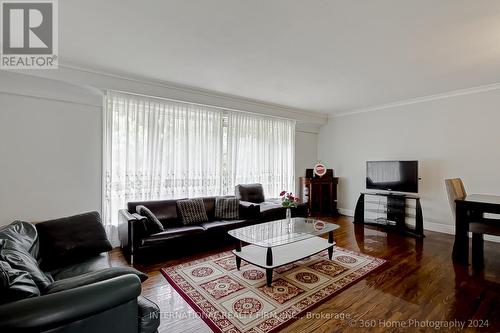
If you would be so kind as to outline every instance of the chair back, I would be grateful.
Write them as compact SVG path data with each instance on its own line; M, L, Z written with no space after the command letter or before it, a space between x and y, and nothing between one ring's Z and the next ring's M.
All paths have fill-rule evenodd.
M238 184L235 188L235 195L239 200L244 201L255 203L261 203L265 201L264 190L262 184L258 183L253 184Z
M445 183L448 197L449 203L450 204L453 216L455 217L456 209L455 200L464 198L467 194L463 183L461 179L459 178L454 178L452 179L445 179Z

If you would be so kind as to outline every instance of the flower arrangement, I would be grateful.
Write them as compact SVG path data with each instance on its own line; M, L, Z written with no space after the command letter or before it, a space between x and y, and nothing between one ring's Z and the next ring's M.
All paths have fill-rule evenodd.
M282 191L280 194L280 196L282 200L282 206L288 208L295 208L297 207L299 202L299 198L298 197L294 197L292 193L290 192Z

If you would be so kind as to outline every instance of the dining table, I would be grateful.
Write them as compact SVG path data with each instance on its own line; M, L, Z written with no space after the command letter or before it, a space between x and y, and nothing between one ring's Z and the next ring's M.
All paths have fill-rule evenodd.
M486 213L493 214L500 214L500 195L478 194L471 194L455 200L456 207L455 226L455 238L452 256L454 263L466 265L469 263L469 240L468 236L469 228L469 223L480 222Z

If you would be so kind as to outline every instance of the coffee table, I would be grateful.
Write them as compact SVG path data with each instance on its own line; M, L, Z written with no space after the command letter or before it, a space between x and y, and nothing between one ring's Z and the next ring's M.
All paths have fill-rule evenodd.
M228 231L228 234L236 239L236 249L232 251L236 257L237 270L240 270L242 259L249 263L262 268L266 270L266 278L267 286L271 286L272 281L273 269L308 257L324 250L328 249L329 258L332 259L334 242L333 231L340 227L335 224L311 218L296 218L278 220L244 227ZM319 236L328 233L328 239ZM249 243L245 246L242 246L242 242Z

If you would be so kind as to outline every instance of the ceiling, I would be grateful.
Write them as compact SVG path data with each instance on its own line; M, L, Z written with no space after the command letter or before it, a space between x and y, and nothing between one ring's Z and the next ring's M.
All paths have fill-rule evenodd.
M126 0L59 0L59 47L60 63L155 81L179 84L301 109L336 114L367 107L465 88L500 82L500 0L375 0L371 1L355 0L204 0L148 1Z

